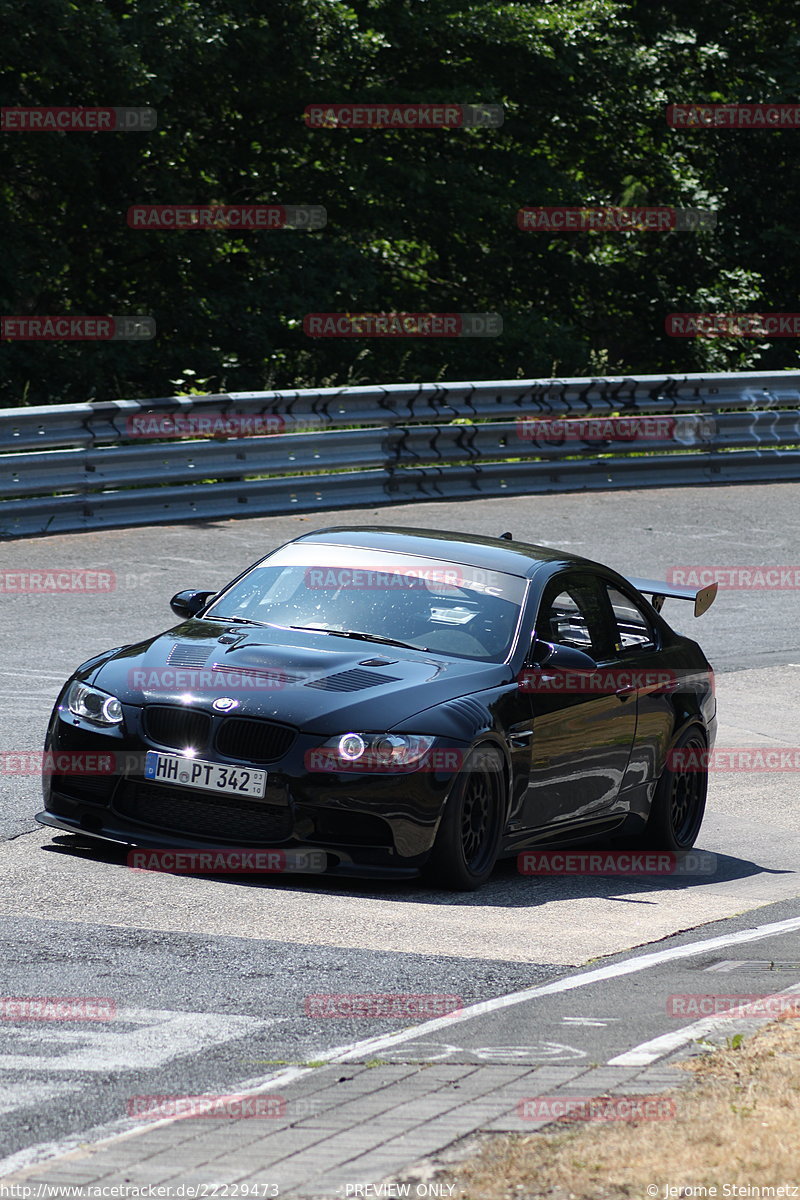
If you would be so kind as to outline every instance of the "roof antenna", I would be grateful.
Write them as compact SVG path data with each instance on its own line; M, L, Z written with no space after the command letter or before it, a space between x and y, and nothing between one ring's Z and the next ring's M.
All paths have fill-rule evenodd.
M501 540L513 540L513 535L509 532L505 532L499 536Z

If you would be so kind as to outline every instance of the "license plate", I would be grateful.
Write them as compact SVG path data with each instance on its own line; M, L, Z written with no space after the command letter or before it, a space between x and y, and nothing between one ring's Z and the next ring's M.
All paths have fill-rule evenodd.
M255 798L264 798L267 779L267 771L227 765L152 751L146 753L144 777L153 782L196 789L216 793L242 795Z

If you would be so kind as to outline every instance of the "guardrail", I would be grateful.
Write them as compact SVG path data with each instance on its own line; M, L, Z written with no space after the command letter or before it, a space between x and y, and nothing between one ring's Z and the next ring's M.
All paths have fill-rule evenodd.
M0 538L187 520L254 516L434 499L693 484L800 479L800 374L787 372L725 374L404 385L161 398L0 410ZM178 426L206 431L175 436Z

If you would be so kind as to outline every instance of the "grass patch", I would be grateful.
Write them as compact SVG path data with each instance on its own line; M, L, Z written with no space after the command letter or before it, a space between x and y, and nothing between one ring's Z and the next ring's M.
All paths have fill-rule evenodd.
M580 1123L564 1121L529 1135L499 1135L486 1144L478 1156L436 1178L454 1186L450 1200L620 1200L675 1197L791 1196L800 1176L800 1022L796 1018L778 1019L748 1039L730 1038L725 1046L685 1061L681 1066L693 1076L690 1086L664 1093L675 1101L674 1118L657 1121ZM764 1192L766 1187L784 1188L783 1192Z

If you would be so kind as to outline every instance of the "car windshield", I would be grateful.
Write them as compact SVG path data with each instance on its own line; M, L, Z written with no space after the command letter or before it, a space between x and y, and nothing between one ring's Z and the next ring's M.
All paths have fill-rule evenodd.
M504 661L513 646L527 580L509 574L435 559L335 545L294 543L273 553L220 595L205 616L245 620L287 628L313 630L321 635L361 634L370 640L473 660Z

